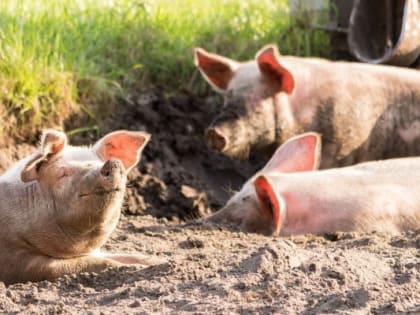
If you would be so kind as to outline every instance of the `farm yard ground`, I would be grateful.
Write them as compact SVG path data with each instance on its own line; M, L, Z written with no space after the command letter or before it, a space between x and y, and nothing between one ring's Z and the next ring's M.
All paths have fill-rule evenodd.
M105 132L118 129L145 130L153 134L138 168L130 174L126 201L118 227L103 249L112 252L140 252L164 258L168 263L146 268L132 266L108 270L98 274L83 274L66 276L54 282L46 282L17 284L6 287L0 282L0 314L163 314L167 313L224 314L314 314L318 313L359 314L418 314L420 310L420 230L399 235L344 233L319 236L270 237L227 230L222 227L193 222L191 219L206 215L223 204L232 190L238 189L242 182L262 165L251 162L235 162L210 151L205 147L202 135L221 102L219 97L203 98L190 95L167 96L157 91L135 95L126 95L106 124ZM0 148L0 172L32 150L34 146L24 143ZM73 144L89 144L98 135L83 133L70 138ZM77 117L66 122L68 128L81 124Z

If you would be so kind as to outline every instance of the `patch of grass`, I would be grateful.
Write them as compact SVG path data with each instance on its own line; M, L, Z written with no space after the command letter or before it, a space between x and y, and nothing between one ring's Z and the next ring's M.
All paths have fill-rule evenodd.
M191 48L197 46L241 60L250 59L260 47L268 43L277 43L282 54L307 55L325 55L327 51L327 38L323 33L308 31L307 26L289 22L287 1L283 0L114 0L0 0L0 118L4 122L0 127L0 132L18 132L22 130L31 131L45 125L60 125L71 113L81 110L97 118L112 108L119 93L138 90L154 85L171 92L186 88L198 91L203 89L203 81L197 78L192 59Z

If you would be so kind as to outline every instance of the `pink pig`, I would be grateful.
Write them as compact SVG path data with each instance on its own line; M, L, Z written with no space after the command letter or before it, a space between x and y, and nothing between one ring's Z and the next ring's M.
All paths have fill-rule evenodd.
M7 284L28 281L50 280L71 273L97 271L110 267L133 263L142 264L151 264L159 261L140 254L112 254L100 252L101 247L115 228L118 221L125 191L127 173L138 163L143 149L151 136L145 132L117 131L109 134L101 139L92 147L76 147L67 145L65 133L53 130L47 130L43 133L40 146L36 152L19 162L0 177L0 280Z
M224 95L224 105L219 114L205 133L205 139L208 146L234 158L247 158L250 152L265 151L272 154L278 146L292 136L311 131L322 134L323 143L321 167L344 166L370 160L416 155L420 154L420 71L389 66L374 65L350 62L334 62L322 59L282 56L278 52L276 47L271 45L263 48L256 54L255 60L247 62L240 62L207 52L199 47L194 50L195 63L203 76L215 90Z
M405 158L368 162L348 167L317 171L321 151L320 136L315 133L306 133L290 139L279 148L264 168L245 183L241 190L232 197L222 209L206 219L215 222L226 222L238 227L242 230L270 235L285 235L342 231L378 231L390 233L420 228L420 158Z

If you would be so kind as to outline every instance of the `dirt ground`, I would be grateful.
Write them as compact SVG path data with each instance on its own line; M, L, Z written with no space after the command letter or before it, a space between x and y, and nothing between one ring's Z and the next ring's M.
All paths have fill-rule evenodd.
M420 230L396 236L376 234L340 233L320 236L270 237L227 230L223 227L197 223L191 220L208 214L221 206L235 189L264 163L263 159L258 162L236 162L210 151L204 145L203 132L221 105L218 97L202 98L186 94L174 97L152 92L135 96L126 96L107 122L107 129L103 133L117 129L146 130L152 133L152 140L145 150L140 166L130 174L126 201L119 225L103 249L112 252L140 252L164 258L168 263L146 268L133 266L107 270L99 274L70 275L53 282L15 284L7 287L0 281L0 314L165 314L169 313L220 314L372 314L420 314ZM0 172L33 149L31 145L22 144L0 149ZM90 143L96 134L79 134L70 140L76 144Z

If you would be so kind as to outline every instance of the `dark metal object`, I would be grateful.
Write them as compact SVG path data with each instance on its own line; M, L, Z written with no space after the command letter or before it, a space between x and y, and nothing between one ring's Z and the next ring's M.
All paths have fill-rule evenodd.
M384 63L403 66L407 66L413 63L420 54L420 6L418 0L394 0L376 1L356 0L351 13L348 29L348 42L350 52L358 59L365 62L376 63Z

